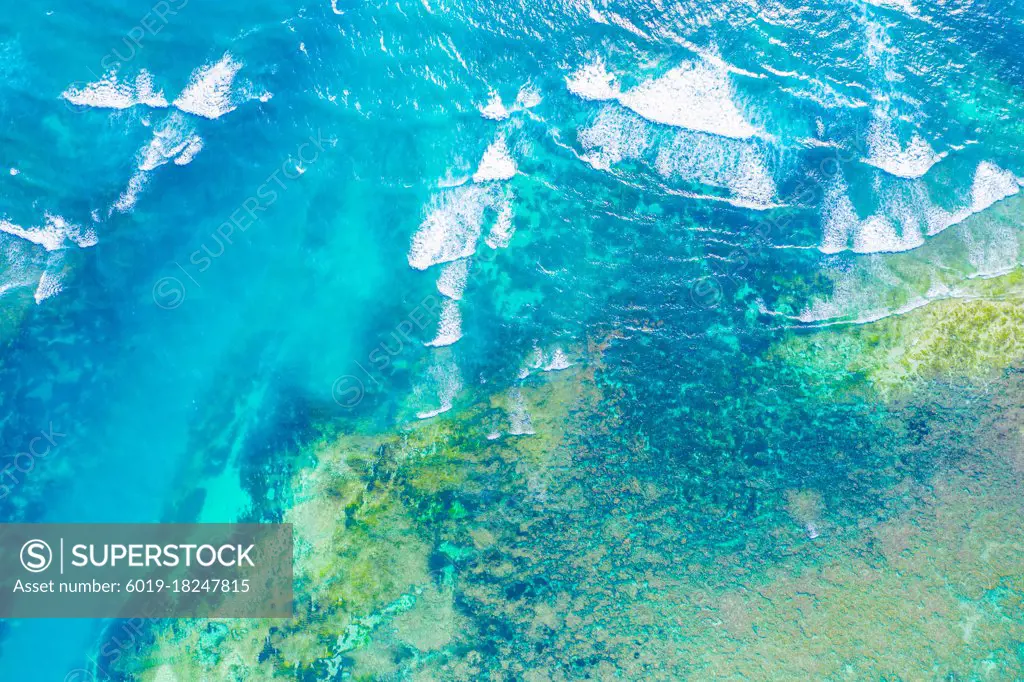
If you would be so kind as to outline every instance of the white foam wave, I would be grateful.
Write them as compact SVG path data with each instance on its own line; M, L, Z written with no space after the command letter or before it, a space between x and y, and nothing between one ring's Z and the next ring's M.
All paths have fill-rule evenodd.
M876 67L882 66L883 62L891 61L892 56L898 54L898 50L891 45L891 40L886 26L879 22L868 19L865 24L865 28L867 41L865 53L871 66ZM890 74L886 73L886 78Z
M516 106L522 109L530 109L540 104L542 100L542 96L538 88L531 83L527 83L521 87L517 95L516 102Z
M614 164L626 159L632 159L640 157L649 145L648 140L648 127L644 121L613 106L606 106L589 126L580 130L578 137L580 143L586 152L581 158L595 168L601 170L608 170Z
M591 19L596 22L602 24L608 24L609 22L603 15L600 11L595 8L592 4L588 3L588 14Z
M456 301L451 299L445 299L442 305L438 326L438 330L434 339L424 345L431 347L439 347L450 346L462 338L462 321L461 312Z
M823 214L823 237L820 250L825 253L836 253L849 249L857 253L897 252L910 250L924 243L920 211L901 196L888 197L879 212L861 220L848 194L846 183L840 175L826 192Z
M65 248L69 243L82 248L88 248L99 242L95 231L90 228L83 230L80 226L70 223L61 216L46 213L44 217L44 226L25 228L4 219L0 219L0 231L41 246L47 251L55 251Z
M954 211L948 211L931 205L928 210L927 231L929 235L933 235L961 222L972 215L982 212L1001 200L1017 194L1020 190L1020 184L1014 174L1000 168L991 162L983 161L977 167L974 175L968 204L962 208Z
M59 293L63 290L63 276L62 272L52 272L48 270L42 273L34 295L35 304L40 304L43 300L47 299Z
M869 130L868 141L869 155L865 162L895 176L903 178L919 178L926 174L933 165L946 156L946 152L936 153L929 143L916 132L905 147L899 142L892 121L881 112L877 112Z
M750 138L759 132L748 123L732 100L733 90L726 71L704 64L693 62L684 64L658 78L642 84L624 93L620 99L621 103L647 119L661 123L733 138Z
M451 355L441 351L432 364L429 371L432 386L436 392L439 403L439 408L417 412L416 416L421 419L428 419L448 411L452 408L455 399L463 385L460 371Z
M188 84L173 104L179 110L208 118L215 119L235 109L236 105L233 101L231 88L235 77L243 65L234 59L230 53L226 53L217 63L205 65L193 71Z
M549 361L544 367L545 372L564 370L572 366L572 362L568 358L564 351L560 348L555 348Z
M416 416L420 419L429 419L444 413L448 411L452 408L452 404L448 404L442 403L441 406L433 410L428 410L417 412Z
M673 143L660 148L654 167L666 178L679 177L686 181L700 183L729 190L732 196L730 202L742 207L757 208L768 208L776 206L777 187L767 165L767 160L759 145L753 142L725 139L706 134L683 131L677 135Z
M68 240L69 240L81 248L86 248L94 246L99 242L98 237L94 229L90 228L84 228L67 222L64 218L47 213L45 219L47 226L51 226L56 229L64 230Z
M617 82L613 74L608 71L602 59L598 57L592 62L580 68L570 76L566 77L567 86L570 92L586 100L617 100L621 93Z
M503 120L509 118L509 112L504 105L499 95L492 92L491 97L487 105L479 108L481 115L485 118L492 120Z
M176 165L182 166L190 163L203 147L203 141L195 131L193 124L179 112L173 112L154 126L152 139L138 151L138 168L129 180L125 189L111 207L111 211L128 212L133 208L150 179L151 172L173 160Z
M109 72L96 82L87 84L81 87L70 87L60 96L71 104L98 108L125 109L138 105L144 105L163 109L169 105L162 91L154 91L152 75L143 68L136 77L134 83L119 81L116 72Z
M437 289L442 295L454 300L461 300L467 282L469 259L461 259L452 262L444 266L436 283Z
M481 232L481 226L485 209L492 203L493 199L487 189L478 185L468 185L443 191L433 198L425 219L413 238L408 257L409 266L423 271L431 266L467 257L475 253L476 244Z
M508 148L504 135L500 135L488 146L473 177L475 183L499 180L508 180L515 176L517 169L516 164Z
M137 171L130 179L126 188L112 206L112 210L116 210L120 212L126 212L132 209L136 203L140 194L148 183L149 179L149 174L142 171Z
M823 237L820 250L826 253L835 253L848 249L858 253L896 252L910 250L923 244L925 235L934 235L966 219L1019 192L1020 184L1014 174L986 161L979 164L975 172L968 203L960 209L949 211L932 204L923 185L914 185L899 193L893 193L884 199L879 211L866 219L860 219L848 195L845 183L840 176L827 191L823 209Z
M488 235L485 240L486 245L493 249L506 248L510 243L515 231L512 221L513 214L512 199L511 195L506 195L498 208L498 213L494 223Z
M5 264L5 268L0 278L0 298L9 291L23 287L36 286L40 275L40 268L35 251L34 245L16 238L10 238L0 232L0 249L2 249Z
M203 143L200 137L195 133L192 124L177 112L173 112L155 127L150 141L139 153L138 171L151 171L173 159L177 165L186 165L202 149Z
M196 154L203 149L204 144L201 138L197 135L191 135L188 139L186 145L174 159L175 165L186 165L192 161Z
M623 92L614 76L607 69L600 58L578 70L566 79L568 89L581 98L591 100L614 100L650 121L731 138L745 139L761 134L746 119L734 102L734 90L727 70L719 64L709 61L687 61L661 75Z
M854 236L853 251L857 253L864 253L897 252L911 250L923 244L924 240L919 225L913 218L906 215L902 216L903 220L895 221L886 216L876 214L861 222Z
M972 202L971 206L972 212L979 212L1001 200L1016 194L1020 191L1020 183L1013 173L1001 169L988 161L980 163L976 170L972 186L971 194Z

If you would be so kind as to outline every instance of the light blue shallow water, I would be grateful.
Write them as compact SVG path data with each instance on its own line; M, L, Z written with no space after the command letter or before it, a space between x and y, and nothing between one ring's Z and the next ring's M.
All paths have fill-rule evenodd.
M893 274L862 290L842 278L899 250L929 254L939 232L1017 192L1024 172L1020 130L1022 13L1018 3L769 3L740 6L711 3L300 3L104 2L9 6L0 20L0 236L5 344L0 361L0 428L7 453L51 426L64 435L52 453L18 475L2 503L5 519L36 521L225 521L273 516L273 507L244 491L239 471L288 449L314 424L364 417L383 427L458 403L460 391L484 381L511 384L533 347L570 348L596 329L658 321L672 333L620 349L616 360L655 449L690 452L713 442L659 416L733 392L736 372L777 338L782 325L874 317L936 291ZM102 623L8 622L0 648L2 679L58 680L82 663ZM885 433L869 409L855 405L824 415L814 437L801 433L802 413L781 420L800 476L829 478L801 459L824 441L849 443ZM441 265L469 256L471 277L459 304L462 338L447 351L424 344L454 331L437 312ZM965 249L958 278L1006 272L1020 264L1019 229ZM401 325L426 300L428 322ZM736 407L756 424L762 403Z

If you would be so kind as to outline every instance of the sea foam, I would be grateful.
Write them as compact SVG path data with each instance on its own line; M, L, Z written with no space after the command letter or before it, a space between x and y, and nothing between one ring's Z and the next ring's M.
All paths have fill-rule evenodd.
M531 83L527 83L521 87L517 95L516 102L517 107L523 109L529 109L535 107L540 104L542 100L542 96L538 88Z
M202 149L203 143L200 137L195 133L193 125L178 112L173 112L154 127L153 136L148 144L140 150L138 169L142 171L150 171L172 160L179 165L186 165Z
M515 176L517 169L516 164L508 148L504 135L500 135L491 143L485 151L473 179L477 183L500 180L508 180Z
M572 366L572 364L565 352L560 347L556 347L553 352L549 361L543 368L545 372L556 371L560 371L568 368Z
M466 284L468 276L469 259L461 259L447 264L442 269L436 284L438 292L453 300L461 300Z
M691 62L671 70L662 76L642 84L624 93L620 98L620 102L640 115L652 121L733 138L750 138L759 132L748 123L732 100L733 89L726 71L706 64Z
M143 171L136 171L129 180L128 184L119 197L112 206L110 210L115 210L123 213L131 210L137 202L139 196L150 180L149 174Z
M586 152L581 158L595 168L601 170L608 170L613 165L627 159L639 158L649 146L648 137L648 126L644 120L613 105L608 105L600 111L592 123L578 132L578 140Z
M916 133L912 137L905 147L899 142L892 121L883 113L877 112L871 125L868 136L869 155L865 162L895 176L903 178L919 178L926 174L933 165L946 156L946 152L936 153L929 143Z
M985 161L980 163L976 170L972 186L971 195L972 200L971 207L972 212L979 212L1001 200L1017 194L1020 190L1020 183L1014 174L1000 168L990 162Z
M513 216L512 197L510 193L505 195L498 206L498 212L490 231L485 240L486 245L492 249L506 248L510 243L515 231L512 221Z
M194 134L189 136L185 145L174 159L175 164L181 166L186 165L192 161L197 153L203 149L204 144L201 138Z
M609 100L618 99L621 93L615 76L608 71L602 59L598 56L594 61L580 68L571 75L566 77L566 83L570 92L586 100Z
M650 121L731 138L745 139L761 134L745 118L733 100L735 94L728 72L723 66L707 61L687 61L659 76L623 92L614 75L607 70L602 60L598 58L566 78L567 88L574 94L586 100L614 100Z
M862 220L858 215L849 197L845 181L840 177L827 189L823 206L823 238L819 249L826 253L835 253L849 249L858 253L874 253L907 251L923 244L925 236L931 236L960 223L969 217L1020 191L1020 184L1014 174L986 161L980 163L976 170L967 200L961 208L950 211L934 205L922 183L911 185L899 191L895 190L884 198L877 212Z
M428 419L448 411L452 408L454 401L463 385L460 371L454 359L448 351L436 351L433 362L428 372L430 383L430 387L436 394L439 405L436 409L420 411L415 415L420 419Z
M48 270L42 273L38 284L34 294L34 299L37 304L59 293L63 290L63 272L52 272Z
M976 168L967 204L958 210L948 211L933 206L929 208L927 233L933 235L961 222L972 215L980 213L1000 201L1016 194L1020 191L1020 183L1014 174L1000 168L991 162L983 161Z
M480 107L480 113L485 118L493 120L503 120L509 118L509 112L504 105L499 94L491 92L491 98L486 106Z
M111 211L128 212L133 208L139 196L150 180L150 173L157 168L171 161L180 166L190 163L203 147L203 141L196 132L192 122L180 113L175 111L168 115L154 127L153 136L147 144L139 150L137 170L130 179L125 189L111 207Z
M431 347L439 347L450 346L462 338L462 321L461 312L456 301L446 298L442 304L437 333L434 339L424 345Z
M43 226L24 228L7 220L0 219L0 231L20 238L43 247L47 251L55 251L65 248L70 244L83 248L94 246L98 241L95 231L90 228L84 229L77 225L71 223L59 215L45 213Z
M62 93L61 98L75 105L98 108L125 109L138 105L144 105L157 108L164 108L169 105L162 92L154 90L152 75L143 68L133 82L121 82L115 72L109 72L97 81L80 87L70 87Z
M192 74L188 84L173 104L179 110L207 118L216 119L236 108L231 89L236 75L243 65L228 52L215 64L208 64L196 69Z
M494 201L487 188L479 185L467 185L442 191L433 198L426 217L413 237L408 256L409 265L415 269L424 270L434 265L464 258L475 253L476 245L481 233L483 217L486 208Z
M826 191L823 209L823 239L819 249L825 253L836 253L846 250L863 253L898 252L913 249L924 243L922 223L917 210L901 195L894 195L886 198L878 212L861 220L848 194L848 187L840 175Z
M661 175L667 178L679 177L686 181L700 183L729 190L736 205L758 208L776 207L777 188L761 146L752 141L726 139L707 134L681 131L672 142L660 148L654 165Z

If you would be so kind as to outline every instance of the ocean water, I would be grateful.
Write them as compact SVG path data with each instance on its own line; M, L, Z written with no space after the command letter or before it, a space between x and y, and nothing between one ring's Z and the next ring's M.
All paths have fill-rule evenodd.
M300 611L289 624L155 622L126 642L115 621L5 621L0 634L2 680L393 679L1020 679L1024 672L1019 546L1003 534L1021 516L1020 307L1024 8L1015 2L884 0L869 3L463 2L95 2L7 7L0 22L0 431L8 468L0 511L7 522L290 521L323 561L321 594L297 556L298 594L328 615ZM54 437L45 457L16 458L40 432ZM311 506L329 476L338 508ZM369 555L373 579L356 570Z

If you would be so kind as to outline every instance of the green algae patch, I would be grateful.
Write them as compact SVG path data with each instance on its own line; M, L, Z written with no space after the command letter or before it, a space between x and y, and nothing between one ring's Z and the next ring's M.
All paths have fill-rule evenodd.
M579 367L537 375L502 393L477 395L473 403L438 418L413 422L394 432L324 437L304 455L317 464L297 470L289 486L290 505L282 519L295 525L296 617L287 621L234 620L211 622L177 621L155 627L152 643L136 656L126 657L117 666L130 678L145 681L296 679L373 679L427 667L438 652L470 646L480 627L456 605L458 571L478 561L508 529L520 527L509 510L542 498L545 472L558 463L572 411L597 399L592 374ZM529 433L512 434L513 412L530 421Z
M876 461L862 457L849 469L828 469L827 487L854 490L864 499L870 486L884 487L882 507L841 508L842 496L801 477L755 473L776 466L765 452L746 465L737 455L726 461L735 486L711 468L698 484L682 476L705 468L652 448L647 429L622 415L635 396L615 394L612 381L593 382L597 358L586 368L532 375L512 389L477 395L466 407L385 434L328 436L307 454L318 463L300 470L291 481L293 503L284 518L296 525L297 616L291 621L178 622L158 627L153 644L121 669L145 682L288 679L517 680L632 679L981 679L1024 674L1015 646L1024 636L1018 613L1024 594L1018 568L1024 560L1014 534L1024 520L1019 503L1021 467L981 442L980 452L918 479L907 474L875 481ZM799 383L800 368L762 362L743 381L758 383L756 407L716 402L680 418L685 428L741 430L755 435L759 420L774 429L793 393L778 398L775 387ZM979 431L1004 444L1019 434L1020 416L1003 408L1018 402L1018 382ZM509 435L511 413L529 416L533 435ZM746 516L770 537L759 545L739 529ZM834 395L821 386L805 398L813 405ZM920 448L932 451L948 432L923 438ZM822 439L821 460L839 456ZM741 453L743 442L722 442L728 452ZM725 495L755 489L756 497ZM821 425L808 425L820 440Z
M920 382L938 379L960 382L986 381L995 373L1024 358L1024 275L1020 269L999 278L972 282L961 298L936 301L906 313L859 325L835 326L811 333L795 333L773 349L770 356L808 367L821 380L840 385L854 385L865 379L873 390L887 398L901 397L918 387Z

